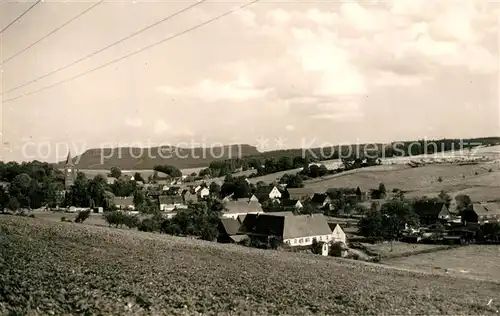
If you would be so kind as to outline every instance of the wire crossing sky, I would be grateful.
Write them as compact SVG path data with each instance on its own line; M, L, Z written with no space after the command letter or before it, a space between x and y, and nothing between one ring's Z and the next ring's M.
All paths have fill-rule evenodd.
M0 34L2 34L4 32L15 23L19 20L32 9L43 0L39 0L34 3L26 10L20 15L10 23L1 30L0 29Z
M88 8L78 14L66 22L62 24L47 34L36 41L27 46L23 49L8 58L1 62L0 63L1 64L5 64L19 55L33 47L37 44L46 39L58 31L62 29L79 18L83 16L87 13L89 12L104 1L105 0L100 0L99 2L95 3Z

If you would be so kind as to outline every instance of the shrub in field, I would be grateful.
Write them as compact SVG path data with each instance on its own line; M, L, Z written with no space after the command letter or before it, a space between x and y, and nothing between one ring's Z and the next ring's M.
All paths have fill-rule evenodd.
M124 216L126 215L119 211L111 211L104 213L104 218L105 220L108 224L110 226L120 227L125 224L124 221Z
M61 222L65 222L66 220L66 218L64 216L60 218Z
M318 242L316 238L314 238L312 243L311 250L313 254L321 254L322 252L322 247L323 247L322 243Z
M144 218L138 225L138 229L139 231L148 232L152 232L159 231L162 223L155 218Z
M283 242L281 238L277 236L272 236L269 241L269 248L272 249L278 249L281 245L282 247Z
M80 211L75 219L75 222L78 223L83 223L90 215L90 210L86 210L84 211Z
M439 177L438 177L437 181L440 182L444 181L443 180L441 176Z
M124 225L131 229L134 228L138 227L139 223L140 225L140 220L137 216L133 215L124 215L123 218Z

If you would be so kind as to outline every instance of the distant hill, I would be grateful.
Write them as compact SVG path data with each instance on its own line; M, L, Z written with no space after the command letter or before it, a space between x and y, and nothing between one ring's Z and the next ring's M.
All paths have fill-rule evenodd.
M218 147L200 148L161 147L143 148L129 147L94 149L89 149L82 154L73 158L73 163L80 169L87 169L108 170L112 167L118 167L123 170L128 170L132 169L136 170L151 169L157 165L170 165L181 169L190 168L205 167L215 160L225 159L257 155L261 154L254 146L246 145L228 145ZM56 164L56 168L62 168L66 161L61 161Z
M261 152L254 146L245 144L237 145L230 145L207 148L154 147L150 148L138 148L130 147L95 149L89 149L81 155L72 159L79 169L107 170L115 166L123 170L150 170L157 165L170 165L180 169L199 168L204 168L209 166L211 162L218 160L230 160L228 163L235 168L242 163L240 158L245 157L245 160L257 159L261 161L267 159L279 159L283 157L308 157L310 161L321 161L333 159L338 159L341 154L360 156L367 152L375 152L381 157L389 157L408 156L447 151L455 149L479 146L489 146L500 144L500 137L484 137L468 139L453 139L406 141L387 143L378 143L343 145L305 149L301 148ZM56 164L56 168L63 168L65 160Z

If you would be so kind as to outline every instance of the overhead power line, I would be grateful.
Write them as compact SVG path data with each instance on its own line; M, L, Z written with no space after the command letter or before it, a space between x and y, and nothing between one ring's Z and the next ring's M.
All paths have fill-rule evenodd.
M4 64L21 54L34 46L50 36L71 23L77 19L84 15L103 2L105 0L100 0L100 1L94 4L88 8L78 14L66 22L56 28L52 31L23 49L5 60L0 63L0 64Z
M20 15L5 27L0 31L0 35L1 34L5 31L16 22L20 19L32 9L43 0L38 0L33 4L26 10Z
M183 13L201 4L208 0L201 0L189 6L166 17L137 31L111 44L77 60L56 69L38 77L38 78L32 80L8 90L4 92L0 95L3 95L14 91L24 87L39 80L43 79L60 71L75 65L108 49L121 43L150 29L173 18L174 17Z
M235 12L251 5L261 0L254 0L235 8L228 11L213 18L177 33L152 44L146 46L140 49L130 53L106 63L99 66L91 69L69 78L43 87L28 93L20 95L19 96L4 100L3 103L5 103L27 96L43 91L68 82L84 76L103 68L126 59L147 50L181 36L202 27L218 20Z

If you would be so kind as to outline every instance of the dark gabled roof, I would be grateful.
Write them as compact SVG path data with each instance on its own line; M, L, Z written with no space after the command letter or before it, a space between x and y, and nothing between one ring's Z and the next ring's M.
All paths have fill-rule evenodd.
M293 199L286 199L281 201L281 205L284 207L295 207L295 206L299 200Z
M273 190L274 186L263 186L256 188L254 195L255 194L271 194L269 193Z
M133 201L133 197L114 197L113 199L113 203L117 206L129 206L134 205Z
M311 200L311 202L319 204L323 204L327 198L329 198L327 194L325 193L326 194L315 193Z
M233 235L237 235L239 231L241 225L239 221L237 219L227 218L224 218L220 219L220 227L223 232L230 236Z
M331 234L332 232L325 218L322 214L306 215L300 215L296 216L292 215L271 215L264 213L262 214L248 214L245 219L240 229L240 233L247 233L268 236L279 236L284 239L288 239Z
M418 215L421 216L436 216L436 218L443 209L443 207L447 210L445 203L439 202L418 202L413 206L415 206L415 210Z
M284 218L287 216L271 215L264 213L262 214L247 214L243 223L240 228L240 233L248 233L260 235L273 236L282 236L284 228Z
M160 204L179 204L183 202L182 197L180 196L174 195L176 196L160 196L159 199Z
M223 212L225 214L246 213L259 212L263 212L262 208L260 203L256 202L238 201L229 201L223 204L225 209Z

